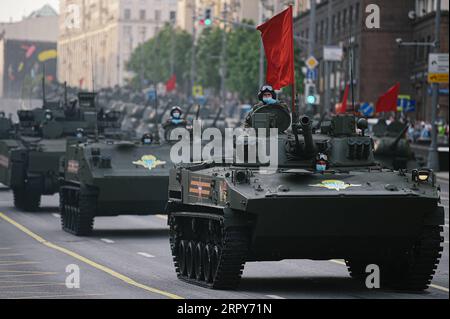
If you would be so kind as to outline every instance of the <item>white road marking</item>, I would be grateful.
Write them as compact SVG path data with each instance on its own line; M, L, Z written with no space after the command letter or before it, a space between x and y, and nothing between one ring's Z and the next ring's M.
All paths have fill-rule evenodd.
M168 218L166 215L156 215L156 217L160 219L165 220L166 220L167 222Z
M445 224L444 226L445 228L449 228L449 224Z
M114 244L115 242L113 240L107 239L102 239L100 240L108 244Z
M276 295L266 295L266 297L273 299L278 299L280 300L287 299Z
M147 253L142 252L138 252L137 254L144 257L149 258L154 258L156 257L152 255Z
M61 219L61 215L56 213L53 213L52 216L59 219L60 217Z

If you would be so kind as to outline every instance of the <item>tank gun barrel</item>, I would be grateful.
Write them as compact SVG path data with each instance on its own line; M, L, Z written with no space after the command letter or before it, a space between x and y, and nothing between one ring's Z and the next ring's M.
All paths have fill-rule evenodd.
M313 131L311 119L307 116L303 116L300 120L300 124L304 138L304 141L305 145L303 151L305 157L307 157L311 158L315 155L316 149L314 143L312 131Z
M400 141L404 136L408 130L408 125L405 125L405 128L401 131L393 142L390 147L392 151L396 149Z
M213 122L212 127L215 127L220 118L221 114L222 116L223 108L221 107L219 107L219 110Z

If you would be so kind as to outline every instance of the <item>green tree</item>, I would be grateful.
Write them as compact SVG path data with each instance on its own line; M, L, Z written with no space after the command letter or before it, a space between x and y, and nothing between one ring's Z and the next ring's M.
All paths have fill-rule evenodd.
M260 36L258 31L245 28L235 28L230 33L228 37L228 48L227 52L228 57L227 62L228 68L227 83L227 87L231 92L238 93L242 100L248 102L253 102L258 91L259 81L259 58ZM245 23L250 23L247 21L242 21Z
M127 69L135 74L131 82L134 87L139 87L141 74L147 80L153 83L166 82L171 76L171 65L172 53L174 60L174 72L177 76L177 84L182 87L187 87L189 83L190 65L190 59L192 48L192 38L187 32L175 29L167 23L162 30L153 38L136 48L127 64Z
M222 47L223 30L218 27L214 27L212 28L206 28L201 34L198 40L196 52L197 63L197 82L207 88L213 89L217 94L220 90L221 79L220 72L220 67Z

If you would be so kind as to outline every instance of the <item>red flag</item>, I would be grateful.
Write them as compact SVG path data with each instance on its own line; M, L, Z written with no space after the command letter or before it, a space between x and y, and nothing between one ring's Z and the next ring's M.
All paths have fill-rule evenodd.
M257 27L261 34L265 50L267 61L267 83L275 88L274 89L278 90L284 87L295 83L294 49L293 18L293 13L292 6L288 6L290 7L265 23Z
M175 74L167 81L166 86L166 90L167 92L171 92L175 90L176 88L176 84L177 78Z
M340 107L336 108L336 113L339 114L345 114L347 110L348 97L349 93L350 86L351 85L347 84L345 89L343 98L342 103L338 104L339 106Z
M398 97L400 90L400 83L397 83L397 84L390 88L386 93L379 97L379 98L376 105L376 111L377 113L388 112L397 112Z

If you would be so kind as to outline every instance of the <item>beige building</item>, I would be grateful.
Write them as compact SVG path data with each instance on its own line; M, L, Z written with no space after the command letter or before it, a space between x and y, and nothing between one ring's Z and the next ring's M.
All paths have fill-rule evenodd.
M193 32L194 15L197 22L196 27L200 33L203 28L199 22L204 16L206 10L210 9L214 23L217 25L222 25L219 20L224 18L224 8L227 8L227 21L240 22L244 20L251 20L258 25L264 20L283 10L289 5L293 5L295 17L303 11L309 0L178 0L178 9L177 26L191 33Z
M227 8L227 20L238 22L244 20L252 20L257 23L259 22L259 0L178 0L178 9L177 26L183 30L185 30L191 34L193 31L193 22L195 16L197 29L199 32L203 28L198 21L203 20L206 10L210 9L214 24L218 25L222 24L218 21L224 17L224 9Z
M125 85L127 81L132 75L126 69L126 64L135 48L139 45L155 36L166 22L176 21L177 0L60 0L60 36L58 42L59 59L58 64L59 81L66 81L69 85L91 90L95 85L95 88L112 87L116 85Z

